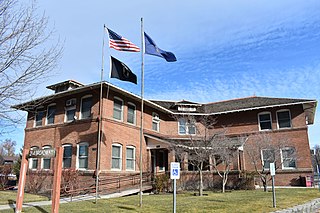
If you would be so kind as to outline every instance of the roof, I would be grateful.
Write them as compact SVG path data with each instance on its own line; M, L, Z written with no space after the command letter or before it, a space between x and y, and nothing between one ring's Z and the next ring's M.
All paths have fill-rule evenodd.
M198 115L214 115L244 111L277 107L296 105L301 105L305 111L308 123L311 124L314 122L314 118L317 100L307 99L281 98L263 97L252 96L243 98L229 100L202 104L185 100L177 101L145 100L145 104L158 109L163 112L170 114L183 115L183 114ZM72 80L71 80L49 86L46 88L54 88L63 84L76 84L78 87L51 95L43 97L17 105L11 107L28 111L28 107L35 106L35 102L41 102L43 105L43 100L51 101L54 99L89 90L100 87L101 83L100 82L88 85L84 85ZM141 97L113 85L108 82L102 82L103 86L114 90L137 101L141 101ZM178 111L178 106L189 106L196 110L188 111Z
M58 87L66 85L74 85L75 87L79 87L84 86L83 84L74 80L68 80L66 81L61 82L51 85L47 86L46 88L53 90L54 90Z

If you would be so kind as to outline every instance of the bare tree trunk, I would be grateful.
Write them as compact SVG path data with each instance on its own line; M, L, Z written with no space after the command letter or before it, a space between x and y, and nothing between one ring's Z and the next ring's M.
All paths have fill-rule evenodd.
M199 196L203 196L203 178L202 169L200 169L199 172L200 185L199 186Z
M261 180L263 184L264 192L267 192L267 178L265 177L261 177Z

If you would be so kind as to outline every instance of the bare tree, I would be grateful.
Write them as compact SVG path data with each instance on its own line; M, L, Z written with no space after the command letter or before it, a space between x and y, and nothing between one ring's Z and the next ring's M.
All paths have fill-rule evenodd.
M320 172L318 171L320 168L319 169L320 164L320 147L319 145L315 145L313 150L312 151L311 157L313 168L315 172Z
M176 118L180 123L180 128L185 128L185 130L181 129L178 131L183 131L190 135L187 141L174 140L172 148L182 163L187 158L189 164L191 164L199 174L199 195L203 196L203 171L208 170L210 166L214 167L218 174L222 179L222 191L225 192L225 187L234 157L236 149L235 149L231 139L225 136L226 129L218 130L214 130L214 126L216 123L216 118L209 116L201 116L197 117L188 115Z
M216 141L212 143L212 153L213 155L211 157L212 161L212 165L214 169L222 179L222 193L226 192L225 191L225 187L227 183L232 164L236 158L237 151L239 147L243 146L246 141L246 137L237 137L231 138L224 135L220 135L220 136Z
M16 141L14 141L10 139L5 139L4 141L0 143L0 155L5 156L15 156L15 153Z
M2 0L0 3L0 88L0 125L4 127L9 125L13 125L20 119L12 113L16 110L9 107L30 98L34 93L36 89L36 85L46 79L52 71L56 68L58 60L61 56L62 52L62 48L59 41L50 45L53 34L52 30L48 28L48 19L45 15L39 16L35 5L35 1L32 1L30 6L21 6L17 0ZM1 128L3 132L5 128Z
M267 185L270 178L270 163L275 163L275 170L280 169L283 165L286 166L295 167L296 161L296 153L294 148L289 146L287 139L283 138L279 138L273 137L267 133L259 133L261 134L252 135L249 142L245 146L245 151L249 157L250 161L254 167L254 171L259 177L263 185L264 191L267 191ZM281 160L281 153L283 157Z

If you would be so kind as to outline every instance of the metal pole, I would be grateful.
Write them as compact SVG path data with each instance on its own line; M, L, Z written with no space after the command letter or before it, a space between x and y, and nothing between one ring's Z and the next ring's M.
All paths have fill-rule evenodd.
M97 203L97 201L99 194L99 178L100 162L100 158L101 140L102 120L102 108L103 87L103 83L104 65L104 43L105 25L103 28L103 34L102 53L102 65L101 70L100 89L99 107L99 111L98 130L97 151L97 157L96 164L97 162L96 169L96 188L95 203Z
M140 128L140 207L142 207L142 186L143 182L142 178L143 168L142 162L143 164L142 157L142 150L143 132L143 121L144 103L144 37L143 22L143 18L141 18L141 110L140 123L141 121Z
M176 179L174 179L174 186L173 201L173 213L176 213Z
M318 188L320 192L320 172L319 174L320 170L319 172L319 165L317 161L317 168L318 182Z
M273 207L276 208L276 201L275 190L274 183L275 185L274 180L274 176L272 176L272 187L273 201Z

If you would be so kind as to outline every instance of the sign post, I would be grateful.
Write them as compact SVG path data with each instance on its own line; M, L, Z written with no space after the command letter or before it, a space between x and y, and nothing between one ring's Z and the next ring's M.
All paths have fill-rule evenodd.
M22 155L20 173L19 180L18 191L16 201L16 207L15 212L17 213L21 213L22 211L22 206L24 194L24 190L26 181L26 175L28 163L27 156L29 150L27 149L23 149L23 153Z
M180 179L180 164L177 162L171 162L171 167L170 165L171 170L170 174L170 178L174 180L174 184L173 189L174 190L173 197L173 213L176 213L176 180L179 179Z
M273 202L273 207L276 208L276 200L275 191L274 184L275 186L274 182L275 170L275 165L274 163L270 163L270 172L272 179L272 186Z

